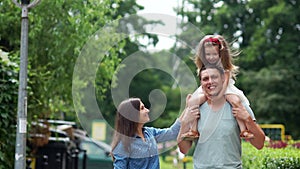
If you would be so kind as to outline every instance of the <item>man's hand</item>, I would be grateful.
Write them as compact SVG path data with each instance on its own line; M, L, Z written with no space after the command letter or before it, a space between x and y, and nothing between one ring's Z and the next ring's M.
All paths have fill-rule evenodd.
M188 95L186 98L186 107L183 114L181 121L181 125L179 133L177 139L178 146L181 152L185 154L188 152L191 147L193 142L188 140L183 140L182 137L183 134L188 132L191 128L193 121L194 123L196 119L200 118L200 116L199 105L188 106L188 102L191 97L191 95Z
M251 118L245 107L243 105L239 105L235 104L237 105L233 105L232 110L233 116L241 120L246 121L248 118L249 120L249 116Z
M193 123L194 121L195 123L195 119L199 119L200 117L199 105L194 105L190 107L187 107L185 111L188 111L186 112L185 112L182 118L182 122L183 124L181 125L189 125Z

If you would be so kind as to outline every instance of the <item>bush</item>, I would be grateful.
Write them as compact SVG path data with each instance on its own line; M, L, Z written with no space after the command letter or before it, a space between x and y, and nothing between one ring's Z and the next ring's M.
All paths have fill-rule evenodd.
M17 64L12 56L8 56L8 53L4 52L0 49L0 89L1 93L0 98L0 138L0 169L13 168L15 148L16 118L18 94L18 69Z
M269 169L282 168L289 169L293 169L300 168L300 150L296 148L291 145L284 146L281 148L271 148L274 147L274 143L271 147L268 143L262 150L258 150L254 148L251 144L247 142L243 142L242 152L243 152L242 158L243 166L244 169L253 168Z
M274 142L266 143L264 148L262 150L258 150L252 146L249 142L242 142L242 155L243 169L296 169L300 168L300 152L299 148L297 148L300 144L300 142L294 142L284 143L280 141ZM172 163L174 156L167 156L166 161L161 161L161 169L173 168ZM188 161L186 169L193 169L193 163L192 156L187 156ZM182 166L182 164L179 165Z

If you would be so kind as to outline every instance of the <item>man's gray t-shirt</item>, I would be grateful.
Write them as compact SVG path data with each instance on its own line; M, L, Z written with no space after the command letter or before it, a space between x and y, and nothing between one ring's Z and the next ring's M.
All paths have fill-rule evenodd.
M240 131L236 120L232 113L232 109L231 105L227 102L225 103L223 108L216 112L212 111L207 102L206 102L200 106L201 117L198 122L198 130L200 133L200 139L196 142L196 146L193 159L194 165L194 169L199 169L206 168L204 169L214 168L214 169L218 168L223 169L242 168L241 157L241 148ZM215 113L222 114L219 121L211 120L211 123L205 121L208 117L209 113ZM208 138L206 134L202 137L207 137L207 140L201 140L201 133L205 127L214 128ZM244 105L252 118L255 119L253 112L250 107L244 104Z

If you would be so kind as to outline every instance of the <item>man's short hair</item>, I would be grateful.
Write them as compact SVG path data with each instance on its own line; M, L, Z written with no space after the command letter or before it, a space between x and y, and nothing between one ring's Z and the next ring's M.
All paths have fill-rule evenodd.
M215 64L208 64L204 66L200 69L199 74L199 78L201 81L201 72L207 69L217 69L219 71L220 75L224 75L224 69L222 67L218 66Z

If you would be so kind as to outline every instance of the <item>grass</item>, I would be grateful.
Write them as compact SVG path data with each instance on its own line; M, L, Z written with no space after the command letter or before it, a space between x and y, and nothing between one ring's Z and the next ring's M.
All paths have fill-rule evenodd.
M182 161L180 160L178 160L178 164L176 165L174 165L173 160L176 157L172 156L167 156L165 160L166 161L164 161L161 156L160 159L160 169L188 169L193 169L193 162L189 159L192 159L192 157L188 156L187 159L188 157L188 162L184 163L186 164L185 168L184 167L184 165Z

